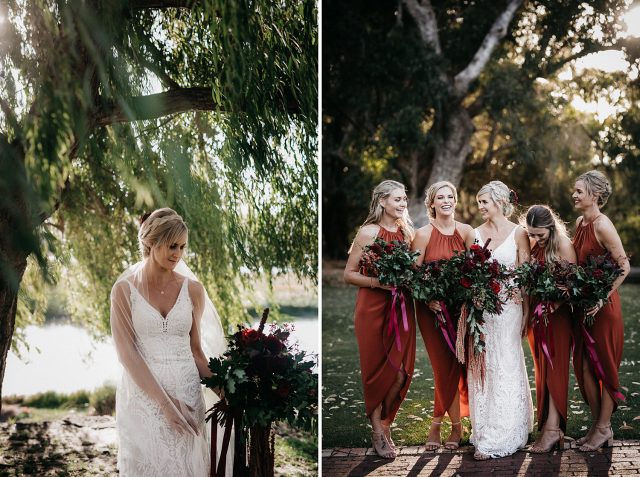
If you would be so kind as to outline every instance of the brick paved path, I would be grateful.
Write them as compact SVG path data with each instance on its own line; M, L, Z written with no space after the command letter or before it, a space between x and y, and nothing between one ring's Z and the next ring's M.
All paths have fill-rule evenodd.
M424 451L424 447L402 447L399 456L393 461L379 458L372 449L323 449L322 454L322 475L331 477L346 476L461 476L511 476L544 477L557 475L568 476L637 476L640 472L640 440L627 440L615 441L613 447L590 453L583 453L576 449L574 443L565 443L565 450L544 454L533 454L522 450L511 456L479 462L473 459L473 446L465 446L456 451L441 450L435 453Z

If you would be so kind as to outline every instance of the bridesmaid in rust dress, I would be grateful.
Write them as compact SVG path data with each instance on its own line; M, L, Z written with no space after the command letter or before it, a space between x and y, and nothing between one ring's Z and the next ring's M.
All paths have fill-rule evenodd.
M536 340L536 335L533 328L529 327L528 338L534 362L536 386L538 430L542 431L535 443L531 446L530 451L534 453L549 452L558 443L562 449L567 420L567 410L569 375L569 368L572 340L572 323L570 306L566 303L552 303L548 311L549 328L545 331L543 323L539 325L548 339L554 341L548 343L549 356L545 355L543 343ZM544 205L533 205L527 211L525 218L526 227L532 243L531 257L536 260L547 262L562 260L576 264L576 255L564 224L550 208ZM534 310L538 303L533 303L530 309Z
M623 274L614 282L607 301L603 302L586 312L590 315L595 315L595 324L590 328L583 328L582 316L576 316L574 322L577 329L574 333L575 346L573 360L575 374L582 394L591 410L593 421L587 435L577 441L582 451L591 452L612 441L613 435L610 419L617 406L617 400L622 396L619 391L618 369L622 358L623 344L623 322L618 289L629 271L629 262L618 234L611 220L600 211L607 201L612 191L609 181L601 172L593 170L585 173L578 177L575 183L573 196L575 208L583 214L576 220L576 231L573 242L579 264L584 263L589 256L600 256L609 252L623 270ZM593 346L605 376L598 377L587 351L587 344L583 338L589 333L595 342Z
M452 429L443 446L451 451L457 448L462 435L461 416L469 416L466 374L463 365L459 362L443 336L442 328L437 328L435 312L441 311L440 305L436 300L429 303L415 302L417 322L427 350L434 374L434 389L435 397L433 418L426 444L426 450L434 451L441 446L440 429L445 411L451 420ZM435 260L452 258L454 251L463 251L474 243L474 232L471 226L455 221L454 214L457 201L457 190L449 181L443 181L432 184L426 191L425 203L430 223L416 231L416 235L411 248L420 252L417 264Z
M392 297L389 287L382 286L377 278L366 276L360 273L359 264L363 248L379 237L388 242L394 240L410 242L413 237L413 228L408 214L406 190L402 183L386 179L374 189L368 216L359 231L351 248L344 274L345 282L359 287L355 310L355 331L359 349L363 390L367 417L371 420L373 447L382 458L395 458L396 452L390 433L390 427L401 404L406 396L414 370L416 335L412 302L407 299L406 306L408 330L399 327L401 345L399 350L392 336L387 336L388 312Z

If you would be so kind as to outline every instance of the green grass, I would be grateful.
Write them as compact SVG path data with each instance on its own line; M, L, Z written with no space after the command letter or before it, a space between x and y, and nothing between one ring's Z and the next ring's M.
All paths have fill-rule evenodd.
M344 288L324 287L323 292L322 324L323 422L323 447L370 447L370 429L364 411L358 353L353 324L353 314L357 289L353 287ZM623 358L619 373L626 402L621 404L611 420L616 438L640 438L640 375L637 370L640 365L640 301L640 285L622 285L621 292L622 306L625 323L625 338ZM433 375L423 342L418 332L415 372L411 386L395 422L394 441L401 445L419 445L424 443L431 419L433 408ZM570 374L569 411L567 434L573 438L584 434L590 422L590 413L583 401L571 370ZM527 369L535 406L535 383L531 355L527 341L523 340ZM443 437L450 429L446 425L442 432ZM465 419L465 428L469 428L469 420ZM465 439L470 437L467 431Z

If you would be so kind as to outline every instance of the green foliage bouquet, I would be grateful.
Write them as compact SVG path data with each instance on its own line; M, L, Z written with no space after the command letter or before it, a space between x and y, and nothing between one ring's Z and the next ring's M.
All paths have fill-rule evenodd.
M207 420L211 419L231 430L231 420L236 427L236 463L244 464L238 454L244 455L244 446L238 440L238 435L250 433L250 467L258 466L266 471L266 475L273 475L273 441L270 428L273 422L285 420L293 425L309 431L317 427L318 377L312 370L316 362L307 359L307 354L288 343L290 328L271 325L269 335L263 332L269 309L265 309L258 329L239 327L238 331L228 338L228 348L221 357L209 359L209 367L213 376L203 379L202 383L211 389L224 392L224 397L209 410Z

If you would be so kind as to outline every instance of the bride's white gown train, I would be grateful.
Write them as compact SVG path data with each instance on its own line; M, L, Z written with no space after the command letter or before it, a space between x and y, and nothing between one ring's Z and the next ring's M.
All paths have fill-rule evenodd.
M468 375L470 417L472 425L472 434L470 440L477 450L490 457L502 457L512 454L526 445L529 433L533 428L533 410L531 393L526 370L522 345L521 331L523 316L522 305L509 300L499 315L484 313L485 327L485 358L486 370L484 386L474 376ZM508 267L516 266L517 252L514 227L507 239L492 252L492 257ZM480 246L485 245L477 229L475 233Z

